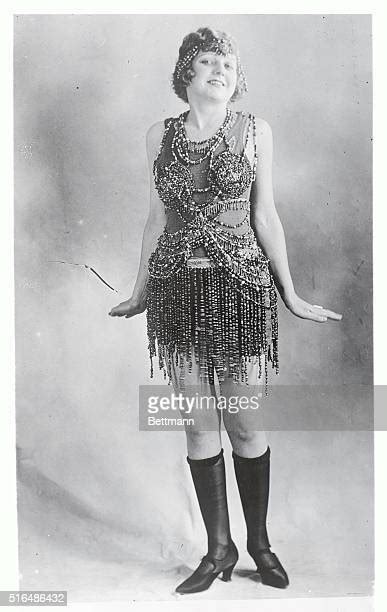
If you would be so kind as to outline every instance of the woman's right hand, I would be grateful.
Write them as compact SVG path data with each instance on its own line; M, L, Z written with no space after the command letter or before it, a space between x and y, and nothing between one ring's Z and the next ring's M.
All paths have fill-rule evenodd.
M115 316L129 318L142 313L146 310L146 299L140 300L132 297L127 300L123 302L112 308L108 314L111 316Z

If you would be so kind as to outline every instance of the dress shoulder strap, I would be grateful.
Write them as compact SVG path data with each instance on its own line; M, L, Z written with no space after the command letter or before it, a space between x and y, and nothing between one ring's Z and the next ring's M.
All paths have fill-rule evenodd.
M256 118L254 114L249 113L246 118L243 134L243 154L252 162L253 176L254 181L256 176L257 156L257 150L256 127Z

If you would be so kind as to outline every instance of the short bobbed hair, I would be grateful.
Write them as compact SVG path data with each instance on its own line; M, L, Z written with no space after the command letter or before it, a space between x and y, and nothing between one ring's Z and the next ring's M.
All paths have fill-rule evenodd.
M234 54L237 60L237 79L235 91L230 99L231 103L241 97L247 90L246 79L240 62L238 48L235 39L226 33L205 27L192 32L185 36L179 50L179 56L175 66L172 78L172 87L177 96L186 103L188 103L188 99L186 90L192 79L195 73L192 67L192 63L198 52L213 51L221 55Z

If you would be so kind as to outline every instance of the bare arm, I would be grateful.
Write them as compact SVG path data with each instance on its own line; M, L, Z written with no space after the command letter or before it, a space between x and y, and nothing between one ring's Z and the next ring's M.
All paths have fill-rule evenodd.
M164 126L163 122L158 122L148 130L146 138L146 145L148 161L150 184L150 204L148 216L144 228L142 242L140 262L136 281L133 290L132 295L129 299L115 307L108 313L112 316L124 316L128 318L142 312L146 309L146 294L148 278L148 264L150 256L156 247L157 241L163 230L166 222L164 205L160 200L154 186L153 173L153 161L157 156L160 144L164 131Z
M257 149L258 159L256 180L251 191L252 217L252 226L258 241L270 261L271 269L279 292L285 304L290 311L297 316L318 321L325 321L329 318L340 320L343 316L321 307L307 303L298 296L295 291L289 267L284 230L275 206L273 193L272 172L273 143L271 127L263 119L257 119Z

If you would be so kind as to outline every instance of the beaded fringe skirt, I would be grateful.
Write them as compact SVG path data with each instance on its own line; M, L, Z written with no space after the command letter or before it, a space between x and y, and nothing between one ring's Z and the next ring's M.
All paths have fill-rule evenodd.
M183 382L185 367L191 372L193 355L199 367L200 378L209 383L214 384L214 367L220 382L224 380L224 370L235 382L248 384L247 364L254 358L264 356L265 389L267 390L268 362L278 374L278 332L277 295L274 287L260 287L243 285L236 279L230 279L226 271L207 258L191 258L177 273L168 278L150 277L148 282L147 317L148 346L151 363L151 377L153 377L153 358L158 355L158 366L171 384L171 363L181 367L181 381ZM263 375L259 360L259 379Z

